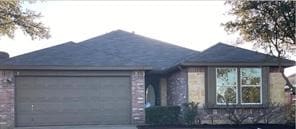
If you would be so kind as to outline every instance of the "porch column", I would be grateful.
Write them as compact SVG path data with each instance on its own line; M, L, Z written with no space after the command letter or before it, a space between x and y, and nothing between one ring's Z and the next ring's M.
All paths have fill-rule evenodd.
M132 98L132 115L131 113L132 119L132 124L144 124L145 122L145 113L144 109L145 105L145 72L143 71L134 71L131 76Z

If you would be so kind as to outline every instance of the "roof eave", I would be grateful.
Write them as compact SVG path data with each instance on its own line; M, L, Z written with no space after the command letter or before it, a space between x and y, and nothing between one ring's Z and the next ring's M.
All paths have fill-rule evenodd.
M0 65L0 70L78 70L76 71L83 70L106 70L110 71L117 70L121 71L130 70L146 70L144 71L152 70L152 67L144 66L125 66L120 67L114 66L116 67L110 66L110 67L92 66L52 66L38 65L40 66L32 65Z
M276 63L258 63L254 62L250 63L232 62L213 62L209 63L193 62L187 62L180 64L183 66L278 66L278 64ZM288 67L295 66L295 63L283 63L282 66L284 67Z

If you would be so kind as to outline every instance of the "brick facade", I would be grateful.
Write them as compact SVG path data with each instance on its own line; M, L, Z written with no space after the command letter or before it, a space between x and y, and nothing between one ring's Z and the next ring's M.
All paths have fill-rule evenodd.
M0 71L0 129L13 129L14 127L14 118L15 120L14 114L15 116L14 109L15 104L14 101L15 93L14 89L15 89L14 79L13 72L11 71Z
M204 109L205 99L206 93L205 89L206 85L206 68L202 67L191 67L175 72L168 77L167 85L167 89L168 105L179 105L186 102L195 102L199 103L199 114L200 119L203 124L231 124L232 122L228 120L229 113L227 114L226 110L222 108L210 109ZM283 105L288 103L284 90L285 81L281 74L278 70L273 68L268 75L269 76L268 89L269 100L273 103L279 104ZM283 123L284 121L283 114L278 113L278 117L273 119L270 123ZM237 111L250 112L254 112L259 111L255 108L254 110L247 108L246 109L242 108ZM252 123L249 119L243 122L246 123ZM257 116L250 116L251 119ZM263 111L264 108L258 108Z
M188 100L187 87L188 89L187 82L188 84L187 74L187 70L183 69L184 70L178 71L172 74L168 77L167 90L168 90L167 95L168 102L166 103L169 105L180 105L187 102Z
M181 105L182 103L191 102L196 102L200 104L199 106L202 107L205 103L205 68L203 67L191 67L193 68L189 68L178 71L172 74L168 77L167 88L168 92L167 93L167 99L168 105Z
M145 113L144 109L145 103L145 72L143 71L133 71L131 77L132 95L132 115L131 113L132 120L132 124L144 124L145 122Z
M180 105L183 103L191 101L200 103L201 107L205 102L205 69L201 68L195 68L191 67L193 68L184 69L176 72L170 75L166 81L164 78L163 82L167 82L167 105ZM12 71L0 71L0 129L10 129L14 128L15 124L15 113L14 109L15 105L14 101L15 93L15 89L14 76ZM131 76L132 102L132 115L131 113L132 124L145 124L145 113L144 109L145 99L145 71L134 71ZM280 73L273 71L269 73L269 94L271 102L285 104L287 99L286 99L283 87L285 82ZM205 119L209 119L207 115L204 115ZM221 113L220 115L216 115L216 117L221 117Z

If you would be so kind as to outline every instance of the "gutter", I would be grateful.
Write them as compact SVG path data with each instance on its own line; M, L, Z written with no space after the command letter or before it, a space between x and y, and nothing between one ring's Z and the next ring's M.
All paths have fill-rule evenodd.
M276 63L239 63L233 62L235 63L228 62L224 63L226 62L219 63L219 62L206 63L192 62L185 62L187 63L182 63L179 65L184 66L278 66L278 64ZM282 64L282 66L287 67L295 66L295 62L291 63L286 63Z
M42 65L0 65L0 70L75 70L79 71L84 70L100 70L104 71L105 70L112 71L116 70L120 71L135 70L152 70L152 67L144 66L129 66L123 67L119 66L107 66L109 67L101 66L60 66Z

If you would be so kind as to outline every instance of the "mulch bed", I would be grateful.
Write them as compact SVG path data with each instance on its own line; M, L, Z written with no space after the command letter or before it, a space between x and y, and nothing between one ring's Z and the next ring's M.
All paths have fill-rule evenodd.
M178 125L167 125L169 126L161 125L140 125L136 127L139 129L295 129L295 125L291 125L273 124L250 124L236 125L232 125L226 124L224 125L196 125L192 126Z

